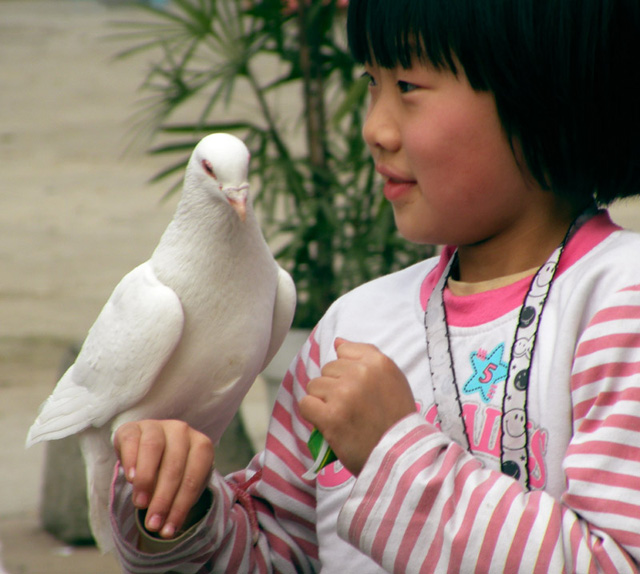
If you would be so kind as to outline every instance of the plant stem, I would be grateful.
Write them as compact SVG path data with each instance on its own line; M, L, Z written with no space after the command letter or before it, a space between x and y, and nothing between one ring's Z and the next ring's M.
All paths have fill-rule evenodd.
M253 91L259 106L262 115L266 122L268 130L272 137L278 151L283 157L289 158L289 154L288 149L280 135L276 123L273 118L271 111L265 98L263 91L250 68L247 64L246 77Z
M315 277L309 277L309 295L316 307L326 309L337 295L332 288L334 284L334 266L332 243L334 230L327 217L323 196L329 188L326 175L328 168L326 140L326 121L324 91L321 63L321 55L317 32L314 34L314 27L309 21L306 0L301 0L298 4L299 46L299 59L302 76L305 121L309 160L312 172L310 192L315 205L316 235L308 240L315 243L317 250L315 254Z
M311 27L308 22L306 1L300 1L298 11L300 60L300 65L302 73L304 97L307 141L309 150L310 163L314 167L314 171L321 171L326 169L327 157L325 139L326 128L323 79L320 64L320 52L316 34L311 33Z

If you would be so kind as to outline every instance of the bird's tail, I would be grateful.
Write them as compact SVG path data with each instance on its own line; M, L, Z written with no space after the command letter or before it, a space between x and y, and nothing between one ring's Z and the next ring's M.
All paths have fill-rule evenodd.
M91 404L88 390L73 383L72 378L72 365L60 381L53 392L43 404L37 417L28 432L26 443L27 448L38 442L61 439L84 430L89 424L90 419L87 415L87 410Z
M114 546L109 509L111 484L117 459L107 429L101 429L89 428L80 435L80 445L85 461L87 473L87 493L89 505L89 521L94 538L101 552L105 553L111 551Z

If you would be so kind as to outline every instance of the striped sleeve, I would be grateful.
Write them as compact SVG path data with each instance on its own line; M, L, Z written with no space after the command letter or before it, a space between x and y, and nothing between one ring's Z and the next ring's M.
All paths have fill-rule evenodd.
M571 381L573 433L563 464L567 487L560 500L543 491L526 491L511 478L486 467L415 413L404 419L387 432L370 457L338 519L339 534L373 558L389 572L561 573L573 572L622 574L640 572L640 329L640 285L620 291L591 320L580 339L574 359Z
M312 462L306 444L311 428L301 417L297 405L305 390L307 381L319 371L319 349L312 334L283 380L272 415L265 451L256 456L247 468L225 477L215 473L212 480L213 504L209 512L191 535L167 552L159 554L146 554L136 549L137 533L129 487L121 473L116 478L112 495L112 519L116 549L124 572L133 574L170 572L179 574L280 572L285 573L311 573L320 570L315 525L315 489L312 483L300 478Z

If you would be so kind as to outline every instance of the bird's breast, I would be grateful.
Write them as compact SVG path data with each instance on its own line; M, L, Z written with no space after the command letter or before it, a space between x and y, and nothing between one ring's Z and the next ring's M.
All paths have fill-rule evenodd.
M184 326L180 341L147 396L123 418L180 418L216 440L237 410L242 399L262 368L270 342L273 314L278 278L277 266L268 249L239 258L218 259L215 265L210 265L211 261L203 262L197 273L193 270L170 274L162 280L176 292L182 303L184 315Z

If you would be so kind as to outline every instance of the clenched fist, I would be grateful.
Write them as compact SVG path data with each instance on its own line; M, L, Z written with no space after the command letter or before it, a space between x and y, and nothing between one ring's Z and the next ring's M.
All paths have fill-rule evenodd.
M364 465L371 452L388 429L406 416L415 412L415 401L406 377L394 362L373 345L350 342L336 337L335 344L337 359L324 365L320 377L310 380L307 386L307 395L300 402L301 415L320 431L342 463L350 472L357 476Z

